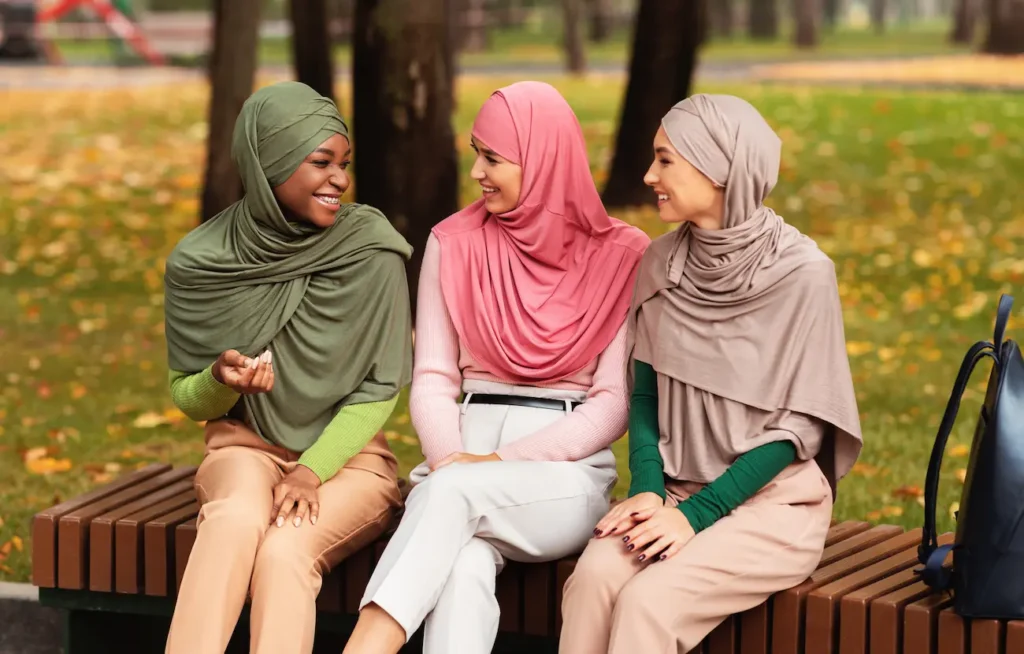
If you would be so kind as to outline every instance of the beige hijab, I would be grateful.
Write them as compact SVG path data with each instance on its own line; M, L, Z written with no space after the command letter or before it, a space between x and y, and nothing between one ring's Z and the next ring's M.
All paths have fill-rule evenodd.
M682 156L715 183L725 187L723 229L707 231L688 223L653 242L643 260L630 316L631 344L650 355L656 372L716 396L766 411L786 410L812 416L828 424L817 461L833 486L851 469L863 444L846 346L834 264L815 244L762 203L777 182L782 142L754 107L736 96L697 94L677 104L662 120L669 139ZM645 329L637 330L638 313ZM647 338L654 342L636 343L636 338ZM657 297L642 313L644 304Z

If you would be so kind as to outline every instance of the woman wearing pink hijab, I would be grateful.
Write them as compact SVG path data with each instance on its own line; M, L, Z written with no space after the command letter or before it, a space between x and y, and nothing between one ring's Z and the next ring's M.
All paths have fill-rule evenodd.
M472 129L472 145L477 154L471 175L481 185L482 197L435 227L425 249L419 286L414 373L409 408L426 460L410 476L413 483L403 518L375 570L362 599L360 618L345 650L346 654L397 652L425 620L424 652L471 654L491 652L500 614L495 595L495 578L507 559L531 562L552 560L582 550L608 506L608 496L617 479L611 444L625 432L628 416L626 381L626 319L638 264L650 239L641 231L607 215L591 178L582 131L572 109L551 85L524 81L496 91L481 108Z

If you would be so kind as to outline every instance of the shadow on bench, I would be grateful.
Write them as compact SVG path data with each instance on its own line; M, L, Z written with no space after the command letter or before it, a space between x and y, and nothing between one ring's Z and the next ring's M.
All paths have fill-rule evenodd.
M97 489L38 513L33 522L33 578L43 604L66 610L65 654L162 652L176 591L196 535L197 504L191 482L197 469L150 465ZM832 524L820 565L806 582L777 594L757 608L728 618L696 650L708 654L1024 654L1024 621L964 620L952 612L950 598L932 593L913 573L921 529L906 532L898 526L850 522ZM501 614L496 652L556 652L560 620L561 589L576 563L574 557L546 564L509 563L496 582ZM318 600L316 652L339 654L354 623L358 603L388 536L348 558L325 578ZM245 610L227 652L248 652L248 614ZM404 651L421 651L419 633ZM940 543L950 542L953 534L943 534Z

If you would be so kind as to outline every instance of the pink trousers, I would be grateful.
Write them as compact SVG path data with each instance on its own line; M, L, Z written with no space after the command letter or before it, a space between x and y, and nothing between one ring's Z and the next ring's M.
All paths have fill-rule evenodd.
M808 577L820 560L831 519L832 499L829 484L814 460L790 465L751 499L692 539L676 555L664 561L638 563L636 555L627 552L621 537L591 539L564 588L563 619L559 652L563 654L684 654L697 646L725 617L756 607L774 593L796 585ZM667 504L673 505L700 490L701 484L676 482L668 484Z

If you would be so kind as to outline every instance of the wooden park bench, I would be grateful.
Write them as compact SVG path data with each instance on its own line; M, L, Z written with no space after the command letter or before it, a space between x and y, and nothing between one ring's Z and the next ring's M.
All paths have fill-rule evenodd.
M88 652L162 652L176 592L196 536L197 503L191 483L196 469L151 465L36 514L33 525L33 578L43 604L66 610L65 654ZM898 526L849 521L831 525L819 567L805 582L777 594L761 606L725 620L695 651L711 654L1024 654L1024 621L963 620L952 611L950 597L932 593L914 574L920 529L905 531ZM547 564L509 564L497 579L497 595L501 609L500 632L495 652L556 652L560 621L561 589L576 563L574 557ZM352 556L326 577L319 597L316 652L338 654L353 625L360 596L387 541L386 537ZM243 613L228 652L248 652L247 611ZM420 651L418 635L407 650ZM952 534L944 534L939 542L951 542Z

